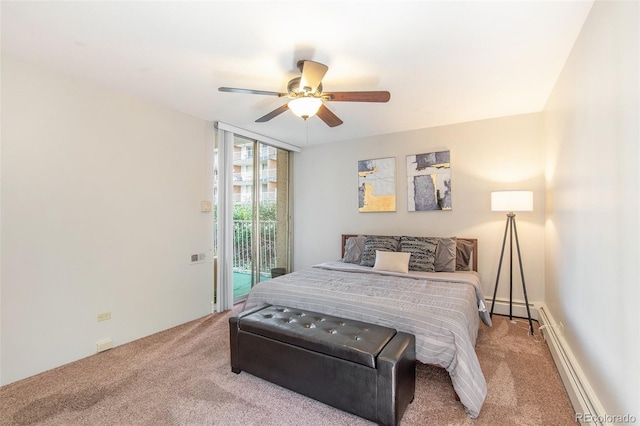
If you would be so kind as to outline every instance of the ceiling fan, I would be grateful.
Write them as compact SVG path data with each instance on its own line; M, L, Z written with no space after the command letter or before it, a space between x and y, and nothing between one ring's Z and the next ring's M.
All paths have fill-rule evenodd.
M219 87L219 91L226 92L264 95L290 98L288 102L256 120L256 122L266 122L290 109L294 114L306 120L310 117L316 115L329 126L333 127L343 124L343 121L325 106L323 102L332 101L361 102L387 102L390 98L390 93L386 91L360 91L338 92L323 92L322 80L328 69L326 65L308 60L301 60L297 62L297 66L301 73L301 77L295 77L288 82L286 93L226 87Z

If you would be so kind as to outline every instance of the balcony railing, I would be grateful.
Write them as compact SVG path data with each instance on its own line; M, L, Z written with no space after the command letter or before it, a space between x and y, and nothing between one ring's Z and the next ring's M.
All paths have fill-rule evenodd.
M253 197L251 192L244 193L240 193L234 194L232 198L234 203L250 203ZM264 202L271 202L277 200L277 191L263 191L260 195L260 200Z
M234 272L241 272L250 273L253 260L251 251L252 241L252 231L253 223L249 220L233 220L233 266ZM259 230L260 234L260 240L259 255L260 261L259 270L261 274L269 275L272 268L277 267L276 246L276 221L261 221Z
M234 185L245 184L253 184L253 173L250 171L246 171L244 172L237 172L233 174ZM277 182L277 169L272 168L270 169L264 169L260 171L259 178L260 182Z
M240 151L235 151L233 154L233 158L234 162L249 162L253 160L253 150L244 150ZM260 150L260 160L262 161L271 159L274 160L277 158L277 149L270 147L264 147L269 149Z

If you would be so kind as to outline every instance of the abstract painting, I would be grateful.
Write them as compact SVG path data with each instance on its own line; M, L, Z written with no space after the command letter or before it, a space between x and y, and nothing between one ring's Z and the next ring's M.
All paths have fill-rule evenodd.
M396 212L395 158L381 158L383 159L365 160L358 161L358 192L359 212Z
M450 151L439 151L430 153L411 155L407 156L407 187L408 211L452 210L451 195L450 156Z

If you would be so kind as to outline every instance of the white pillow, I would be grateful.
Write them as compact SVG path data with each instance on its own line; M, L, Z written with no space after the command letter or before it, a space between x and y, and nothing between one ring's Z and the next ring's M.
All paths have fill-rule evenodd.
M373 269L383 271L408 273L409 261L411 253L407 252L389 252L376 250L376 260Z

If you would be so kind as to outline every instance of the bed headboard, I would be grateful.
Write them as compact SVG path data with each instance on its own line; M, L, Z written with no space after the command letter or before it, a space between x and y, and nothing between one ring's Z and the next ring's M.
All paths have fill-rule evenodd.
M478 244L477 239L457 237L457 241L458 240L466 241L472 244L473 249L471 255L471 269L477 272L477 264L478 266L477 257L477 250ZM362 234L342 234L341 257L344 257L345 246L347 239L351 237L355 237Z

